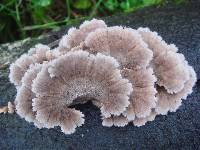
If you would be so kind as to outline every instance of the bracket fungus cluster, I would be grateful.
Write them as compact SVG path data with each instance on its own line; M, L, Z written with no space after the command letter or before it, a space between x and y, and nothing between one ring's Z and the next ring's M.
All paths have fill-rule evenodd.
M177 47L173 44L168 44L155 32L150 31L148 28L141 28L135 29L119 26L108 27L103 20L94 19L90 21L86 21L78 28L71 27L67 34L63 36L56 48L52 49L47 46L40 44L31 49L28 53L23 55L10 66L10 80L17 88L17 93L15 101L15 108L16 113L29 122L33 122L38 128L52 128L59 125L65 134L70 134L74 132L76 127L81 126L84 122L84 114L72 106L90 101L101 110L102 125L107 126L124 126L131 122L134 126L141 126L149 121L153 121L158 114L166 115L169 112L175 112L179 107L183 99L186 99L187 95L191 93L196 80L196 75L193 68L187 62L183 54L178 53Z

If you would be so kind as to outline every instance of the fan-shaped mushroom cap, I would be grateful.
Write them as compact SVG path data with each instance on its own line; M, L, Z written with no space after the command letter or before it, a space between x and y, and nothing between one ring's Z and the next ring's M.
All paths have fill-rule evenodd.
M167 90L162 87L158 87L157 100L158 98L157 103L155 109L152 109L150 115L144 118L140 118L136 117L133 121L133 124L136 126L140 126L145 125L145 123L149 121L153 121L155 119L156 115L160 114L165 115L169 112L167 111L174 112L179 108L181 104L183 99L186 99L188 95L192 93L192 89L197 79L196 77L196 73L194 71L193 67L189 66L188 67L190 74L190 79L185 83L184 87L180 92L171 94L167 92Z
M80 25L79 29L77 29L73 27L68 30L68 34L63 36L59 44L60 51L62 52L62 51L66 52L70 50L71 50L71 48L79 46L81 42L83 42L89 33L95 31L96 29L103 28L107 27L107 26L103 20L92 19L91 21L84 21L83 24Z
M154 58L152 61L152 65L154 69L155 74L158 80L157 79L157 84L161 86L164 86L168 93L176 93L182 90L186 81L189 79L189 73L187 65L187 61L185 59L184 55L177 53L175 53L179 50L177 48L174 44L169 45L164 41L163 41L161 37L155 32L150 31L148 28L139 28L138 31L141 35L143 39L148 45L148 46L153 52Z
M10 72L9 76L10 80L14 85L19 86L21 85L21 80L25 73L28 69L31 64L38 63L43 63L43 61L46 61L52 59L53 56L48 55L46 55L50 53L50 48L48 46L40 44L38 44L34 47L36 48L31 48L28 53L23 55L12 64L11 64L10 68Z
M111 125L118 126L124 126L128 124L128 122L135 120L135 119L140 120L140 118L142 118L141 120L151 115L152 111L152 109L156 107L157 97L156 99L156 94L157 92L155 87L154 86L155 81L156 83L156 78L153 74L153 70L150 68L146 69L136 70L127 69L123 69L122 72L122 76L127 79L131 82L133 87L133 91L131 95L129 100L130 104L126 110L121 116L112 116L109 118L103 118L103 125L108 126L113 126ZM95 103L95 105L97 105L98 106L99 105Z
M35 98L35 94L32 91L32 83L33 79L35 79L38 73L41 69L42 65L36 64L35 65L31 65L29 69L27 71L22 79L22 84L20 88L18 88L17 93L16 100L15 98L16 106L16 111L19 116L23 118L27 121L30 122L34 122L35 125L39 128L41 128L43 125L38 122L35 118L35 113L32 109L32 99Z
M183 55L169 51L163 56L154 59L153 69L154 67L155 73L158 79L157 84L160 86L164 86L168 93L176 93L183 89L184 87L185 81L186 83L188 79L189 81L189 73L188 69L187 64Z
M165 115L169 111L173 112L177 110L180 105L181 105L182 99L186 99L188 95L192 93L192 89L197 79L196 74L191 66L188 66L189 71L190 73L190 77L188 81L186 81L185 85L184 83L184 87L180 92L172 94L168 93L165 89L161 88L158 89L158 93L157 98L158 96L158 102L155 110L158 114L162 114Z
M28 51L28 55L33 57L34 61L34 62L38 63L42 63L43 61L51 59L52 58L48 58L47 55L47 53L51 53L49 52L50 50L51 49L47 46L42 44L38 44L33 48L32 48Z
M155 107L156 103L156 99L155 95L157 90L153 87L156 80L155 76L153 74L153 69L146 69L146 68L151 60L153 55L152 51L148 49L146 44L143 42L141 37L136 30L117 26L115 27L109 27L101 29L97 29L97 30L89 34L86 39L84 45L88 51L94 54L100 52L114 57L120 62L122 67L129 68L131 69L123 69L122 74L132 82L134 91L131 95L130 99L130 103L131 103L127 109L124 113L126 117L120 116L119 118L116 116L111 118L103 119L103 123L107 124L113 120L122 120L114 123L112 125L121 126L123 120L125 121L123 125L127 124L126 116L129 121L134 120L135 116L141 117L145 117L149 115L151 111L151 109ZM119 125L116 124L119 123Z
M75 127L83 124L84 120L83 115L80 111L74 109L68 108L79 99L84 97L89 98L94 98L100 103L101 107L101 112L104 117L109 117L112 115L119 115L128 107L129 103L128 99L132 91L132 86L127 79L123 79L118 68L119 65L116 60L112 57L106 56L99 53L96 56L92 55L85 51L76 51L74 52L69 52L65 55L61 56L42 68L41 72L37 76L33 83L32 89L36 95L36 97L33 102L33 109L37 112L36 117L40 122L46 124L51 127L59 125L65 133L70 133L75 131Z
M161 36L159 36L157 32L154 32L149 29L150 28L145 28L141 27L137 29L137 30L142 37L142 38L148 45L148 46L153 52L154 57L158 57L159 55L163 54L167 51L169 51L178 52L178 48L173 44L168 44L163 40Z
M24 75L24 74L29 67L31 63L32 64L33 63L33 59L29 56L25 54L23 55L18 59L17 59L15 63L11 64L10 68L10 72L9 77L10 81L16 86L20 86L21 84L21 80Z
M134 92L131 95L129 100L130 102L130 104L126 111L125 110L124 115L129 119L127 120L131 121L135 119L135 117L140 118L148 117L151 112L152 108L155 108L157 100L156 96L155 96L157 92L155 87L154 86L155 81L156 83L156 78L153 73L153 69L152 68L148 68L148 69L135 70L125 69L122 70L122 74L125 78L129 79L132 84Z
M110 27L98 29L93 32L90 33L85 40L84 44L88 51L94 54L99 52L104 54L109 55L115 58L119 61L121 66L124 67L131 69L135 69L145 67L149 65L150 60L151 60L153 55L152 51L148 49L146 44L143 42L141 37L136 30L129 28L125 28L117 26L113 26L115 27Z

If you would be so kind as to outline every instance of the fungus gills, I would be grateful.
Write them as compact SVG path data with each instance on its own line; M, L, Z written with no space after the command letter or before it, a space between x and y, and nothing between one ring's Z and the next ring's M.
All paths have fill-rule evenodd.
M98 53L96 56L92 55L85 51L76 51L74 52L69 52L65 55L61 56L53 61L45 65L34 80L32 87L32 91L35 93L36 97L33 101L33 110L36 111L36 119L40 122L50 127L53 127L58 125L61 126L62 131L66 133L70 133L75 131L75 127L83 124L84 120L83 115L80 111L73 109L69 108L77 98L88 97L97 100L100 105L100 109L103 116L108 117L112 115L119 115L128 107L129 103L129 96L132 91L132 86L127 79L123 79L118 68L119 65L115 59L109 56L105 56Z
M192 93L192 89L197 79L194 69L188 63L185 59L184 55L178 52L178 48L173 44L168 44L156 33L147 28L138 28L137 30L119 26L108 27L103 20L94 19L90 21L86 21L78 28L71 27L67 34L63 36L59 43L58 47L52 50L47 46L40 44L36 45L35 48L31 48L28 53L23 55L10 66L10 72L9 76L10 80L17 88L17 95L13 105L10 101L7 106L1 108L0 113L13 113L14 111L28 122L33 122L39 128L52 128L59 125L65 134L70 134L75 132L76 127L81 126L84 122L84 114L73 107L74 105L84 103L90 100L101 110L102 126L115 126L122 127L126 125L130 122L134 125L139 127L149 121L153 121L158 114L166 115L169 111L174 113L182 103L182 99L186 99L188 95Z

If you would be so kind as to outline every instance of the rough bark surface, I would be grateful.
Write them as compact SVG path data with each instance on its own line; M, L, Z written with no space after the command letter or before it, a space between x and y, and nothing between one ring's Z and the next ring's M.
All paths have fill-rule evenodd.
M168 6L164 8L152 8L144 9L136 13L130 14L125 14L104 18L103 18L108 25L122 25L134 28L143 27L147 27L158 32L168 43L174 43L179 47L179 51L184 54L190 65L194 66L198 80L193 93L183 103L176 113L170 113L166 116L159 116L152 122L147 123L145 126L139 127L135 127L131 124L122 128L113 127L109 128L101 126L100 112L98 108L89 103L77 106L86 116L85 124L81 127L72 135L65 135L58 129L38 129L15 114L9 115L0 114L0 149L53 149L137 149L200 149L200 65L200 2L192 2L184 6ZM9 64L35 44L39 42L46 44L50 43L60 38L63 34L67 32L68 28L67 27L58 32L51 33L45 37L41 37L40 39L30 39L12 44L0 45L0 104L3 105L10 101L14 100L16 93L15 87L8 81L8 70Z

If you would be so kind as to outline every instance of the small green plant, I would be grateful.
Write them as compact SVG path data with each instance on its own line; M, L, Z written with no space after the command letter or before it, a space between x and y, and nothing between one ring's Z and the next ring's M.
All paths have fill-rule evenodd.
M19 0L1 0L0 5L0 36L0 43L8 42L25 38L29 36L37 36L52 29L55 30L59 28L62 25L70 24L86 18L91 18L95 16L105 16L114 14L120 12L130 12L135 11L141 8L154 5L157 6L161 5L169 1L164 0L25 0L27 1ZM186 0L171 0L177 4L184 2Z

